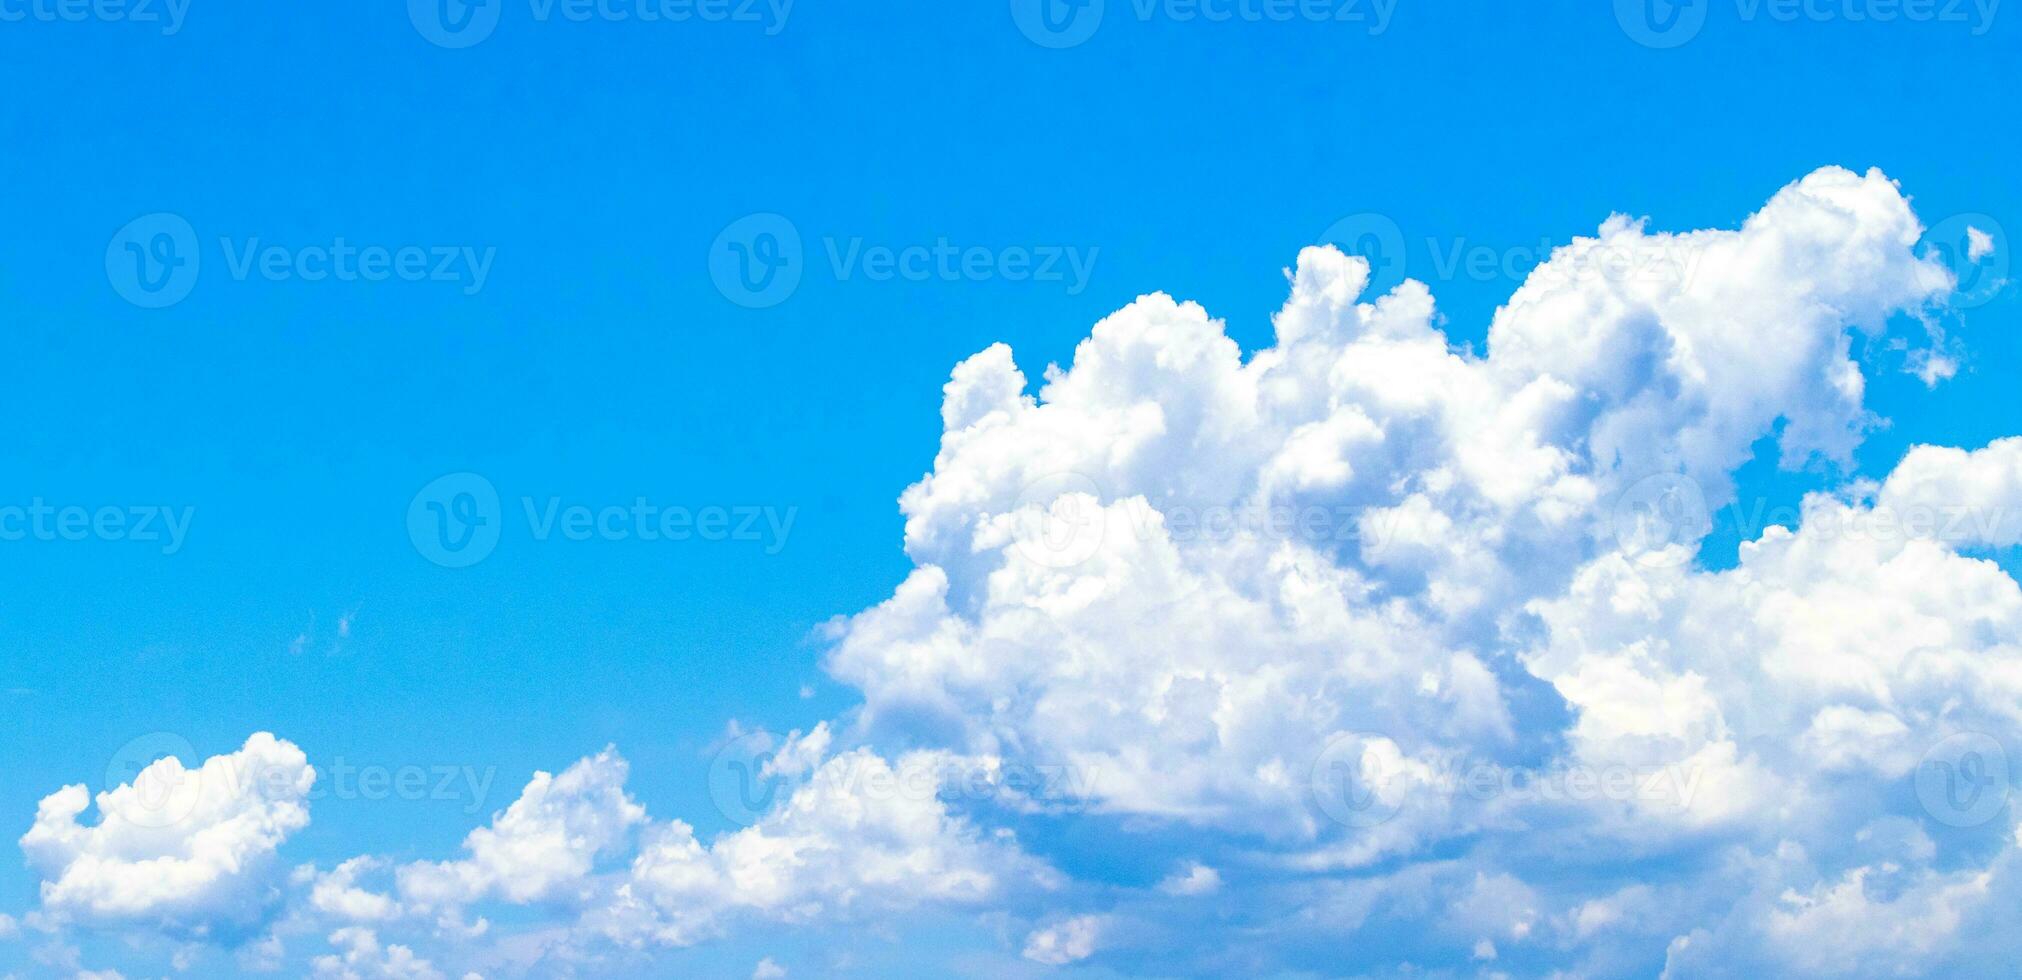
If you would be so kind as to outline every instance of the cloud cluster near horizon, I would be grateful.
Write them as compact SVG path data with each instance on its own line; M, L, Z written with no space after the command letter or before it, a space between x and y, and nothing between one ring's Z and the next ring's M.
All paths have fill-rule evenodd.
M1886 176L1827 167L1784 188L1738 229L1661 233L1620 215L1551 255L1494 316L1483 355L1453 348L1420 282L1369 298L1367 262L1324 245L1300 252L1271 347L1246 356L1201 307L1154 293L1105 318L1036 391L1003 344L964 360L947 383L934 468L900 498L912 571L885 602L830 625L826 668L864 698L850 715L768 744L762 774L782 789L750 826L704 840L682 819L648 813L626 790L628 765L614 748L545 774L442 860L287 867L281 848L305 824L314 770L297 747L265 733L191 771L168 759L96 801L77 785L47 797L21 845L45 884L20 933L57 945L78 929L154 936L176 951L226 946L246 970L300 962L329 977L511 976L585 971L771 924L889 923L916 908L970 911L1012 924L997 955L1047 967L1097 962L1127 973L1490 971L1592 975L1999 973L2022 889L2002 748L2022 733L2022 589L1989 555L2022 543L2022 437L1974 449L1918 447L1887 475L1808 497L1796 526L1764 528L1726 569L1696 559L1712 511L1734 500L1736 472L1769 437L1783 466L1846 470L1868 429L1867 372L1892 348L1935 384L1952 272L1917 247L1923 226ZM1162 863L1142 880L1070 874L1037 830L1065 824ZM1660 275L1610 276L1606 256L1628 250L1692 257ZM132 816L143 790L176 802L173 822Z

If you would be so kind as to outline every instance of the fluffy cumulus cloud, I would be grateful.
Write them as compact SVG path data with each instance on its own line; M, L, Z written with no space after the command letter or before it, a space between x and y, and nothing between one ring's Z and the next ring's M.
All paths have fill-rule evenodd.
M865 747L829 755L825 726L806 736L795 735L774 759L798 760L775 773L787 785L778 805L748 826L703 842L683 820L655 820L625 791L630 767L612 749L580 761L557 776L538 772L515 801L465 840L466 858L398 864L375 858L352 859L327 870L299 868L296 883L307 893L304 911L277 931L317 924L337 926L326 938L342 951L316 960L317 968L338 975L433 975L409 946L382 945L382 935L405 935L458 961L509 973L566 969L601 973L657 951L693 946L742 925L861 921L923 906L981 908L996 897L1057 887L1057 873L1019 851L1011 834L975 827L943 805L936 780L946 765L921 754L890 761ZM537 911L552 927L506 937L473 910L480 907Z
M68 786L42 800L32 826L19 841L30 866L42 876L41 899L44 914L55 921L95 925L151 927L179 937L235 940L259 925L280 897L274 857L280 844L310 822L306 800L316 775L298 747L265 733L252 736L239 751L208 759L192 770L173 755L151 762L129 782L92 797L85 785ZM95 803L97 823L78 820Z
M655 829L625 873L613 901L592 924L618 941L687 945L718 932L736 919L811 922L907 909L926 903L974 906L1011 891L1043 889L1053 882L1050 870L1020 853L1009 836L985 832L949 812L933 783L906 780L901 770L918 771L919 757L903 757L894 764L865 748L828 758L758 823L702 844L688 825L677 820Z
M899 498L912 570L885 601L828 626L826 669L862 692L862 705L834 723L764 742L743 774L777 791L744 827L710 835L639 805L614 748L534 780L453 856L404 862L372 855L274 880L272 853L301 824L312 771L293 747L261 735L228 759L295 777L195 792L191 817L159 829L123 818L127 789L100 795L98 826L79 825L88 794L76 786L49 797L22 846L45 879L38 929L161 927L182 938L241 944L241 962L296 955L327 976L537 975L608 970L742 932L861 924L899 930L916 911L974 915L996 939L997 970L1087 966L1156 973L1498 971L1513 975L1999 975L2021 890L2006 747L2022 734L2022 590L2000 563L2022 540L2022 437L1976 447L1919 446L1877 478L1856 476L1852 455L1870 429L1869 376L1943 359L1952 275L1917 246L1923 230L1903 192L1882 174L1824 168L1782 189L1737 228L1666 234L1619 215L1553 253L1497 312L1480 351L1455 347L1422 283L1369 296L1367 263L1326 246L1299 253L1271 346L1246 354L1201 307L1154 293L1107 317L1036 385L1002 344L953 368L933 467ZM1752 532L1729 562L1701 552L1717 510L1737 501L1737 471L1768 444L1777 465L1831 475L1787 523ZM197 778L164 761L167 786Z
M460 908L490 897L516 903L558 899L581 901L597 857L610 853L631 829L645 819L645 812L623 792L629 766L610 749L576 764L557 777L537 772L518 798L489 825L473 831L463 843L470 856L456 861L411 864L398 869L399 891L409 904L425 908Z
M1079 916L1033 932L1027 939L1023 952L1025 958L1040 963L1057 966L1085 959L1094 952L1101 927L1101 920L1094 916Z

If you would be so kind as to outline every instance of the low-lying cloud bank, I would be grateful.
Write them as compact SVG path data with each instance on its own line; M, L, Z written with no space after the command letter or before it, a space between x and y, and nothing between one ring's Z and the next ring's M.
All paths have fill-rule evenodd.
M95 802L81 785L48 796L20 844L43 881L41 904L0 932L59 950L83 930L149 937L176 956L336 977L516 976L631 969L665 951L781 925L902 927L919 910L974 912L1003 938L978 954L1044 968L1096 963L1125 973L1353 972L1999 975L2017 954L2017 832L2004 749L2022 736L2022 590L1992 557L2022 542L2022 437L1971 449L1917 447L1881 481L1853 479L1808 499L1795 526L1767 526L1717 571L1696 557L1712 512L1735 502L1735 472L1771 437L1784 466L1846 472L1867 429L1864 368L1941 376L1952 272L1918 247L1922 225L1889 179L1828 167L1784 188L1738 229L1659 234L1620 216L1552 254L1497 313L1480 356L1450 345L1419 282L1367 298L1368 264L1327 246L1300 252L1272 347L1245 356L1204 309L1154 293L1105 318L1036 392L1003 344L962 361L947 384L934 468L900 497L913 571L884 603L830 625L826 669L864 695L848 717L781 737L732 731L737 778L772 789L745 828L703 840L682 820L649 813L626 792L627 765L614 748L545 774L442 860L289 867L280 854L309 820L312 760L270 734L190 771L168 759ZM1132 859L1100 874L1056 851L1063 827ZM1606 254L1689 255L1654 274L1610 275Z

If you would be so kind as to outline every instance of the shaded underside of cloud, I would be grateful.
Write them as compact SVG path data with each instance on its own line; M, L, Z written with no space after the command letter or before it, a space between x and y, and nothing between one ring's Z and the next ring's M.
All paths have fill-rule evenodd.
M1972 448L1918 447L1880 481L1851 477L1852 452L1878 422L1864 402L1872 349L1941 343L1952 274L1916 247L1923 229L1899 188L1880 173L1824 168L1780 190L1739 228L1662 233L1621 215L1553 253L1494 315L1482 353L1454 348L1422 283L1367 296L1368 263L1325 246L1299 253L1271 347L1245 355L1205 309L1153 293L1110 315L1035 387L1003 344L954 367L931 471L899 498L912 570L885 601L830 625L825 667L863 695L848 716L758 745L749 774L774 790L744 828L710 837L635 802L616 747L539 776L450 856L288 868L278 860L316 775L296 747L266 734L189 772L175 763L99 798L95 826L81 785L49 796L22 845L45 884L22 933L98 930L229 948L245 970L302 962L331 977L579 974L757 930L803 927L897 928L920 910L953 911L996 923L1002 963L1163 973L1497 971L1519 974L1999 974L2019 892L2003 747L2022 726L2022 589L1988 554L2022 543L2022 438ZM1710 512L1735 501L1735 473L1768 437L1784 465L1842 474L1790 527L1766 527L1722 570L1696 560ZM132 817L142 781L180 801L173 821ZM1069 837L1133 858L1102 875L1060 841Z

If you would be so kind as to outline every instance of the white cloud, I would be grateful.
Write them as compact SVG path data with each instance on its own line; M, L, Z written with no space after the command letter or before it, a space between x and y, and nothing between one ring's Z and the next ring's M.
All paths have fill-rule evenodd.
M760 960L755 966L751 976L751 980L780 980L788 975L787 970L782 967L769 957Z
M897 765L860 748L827 759L756 825L720 836L704 847L687 824L677 820L655 827L617 890L617 901L595 923L609 935L683 946L714 933L732 916L744 915L787 921L809 921L932 904L967 905L983 902L1009 887L1029 887L1050 882L1052 872L1021 854L1009 836L983 832L948 811L928 778L935 768L919 758L902 759Z
M1928 872L1914 875L1907 891L1895 883L1884 893L1878 893L1871 881L1878 870L1886 874L1900 869L1857 867L1835 881L1821 883L1809 891L1785 890L1771 915L1767 929L1800 966L1814 973L1848 973L1872 966L1877 955L1914 964L1944 945L1959 927L1963 909L1985 899L1992 875L1982 870L1949 875Z
M580 761L558 776L538 771L517 800L487 826L473 831L463 843L470 856L457 861L413 863L398 869L399 893L405 901L423 908L457 908L492 896L511 902L588 898L588 881L597 858L621 850L630 831L645 820L645 811L624 794L629 766L609 747L598 755Z
M827 669L864 693L861 709L780 740L759 771L786 790L751 826L705 839L681 819L653 818L626 793L627 766L613 749L533 781L450 861L359 859L298 878L297 931L330 937L316 967L364 977L485 964L595 971L602 957L695 943L756 925L863 923L899 930L914 909L989 911L1004 954L1049 965L1204 949L1149 972L1298 972L1302 950L1328 948L1327 970L1463 972L1514 961L1588 975L1826 972L1958 963L1964 936L2018 892L2013 825L1944 820L1926 785L1930 752L1961 734L2013 746L2022 726L2022 588L1982 552L2022 542L2022 437L1971 450L1917 446L1880 482L1853 480L1805 499L1801 520L1748 534L1731 569L1694 560L1743 463L1770 437L1782 465L1840 473L1870 427L1863 359L1903 313L1913 322L1944 301L1950 274L1912 252L1922 230L1902 193L1881 174L1826 168L1784 188L1737 229L1663 233L1620 215L1554 253L1496 314L1482 352L1455 349L1420 283L1367 298L1367 264L1327 247L1300 252L1272 346L1246 356L1201 307L1154 293L1107 317L1033 392L1008 346L993 345L953 369L933 469L900 497L911 571L884 602L832 624ZM1069 881L1045 857L1061 836L1012 831L1074 822L1108 850L1164 855L1134 883ZM45 801L37 842L58 885L86 853L63 821L84 807L79 787ZM72 915L116 898L81 871L44 904ZM1932 336L1910 359L1935 383L1952 362ZM523 906L510 927L463 919L495 905ZM951 779L980 776L985 793L951 793ZM1624 270L1611 255L1662 256Z
M262 732L251 737L239 751L210 758L193 771L172 756L151 763L130 782L97 795L98 823L86 826L77 819L94 801L84 785L69 786L42 800L33 826L20 840L31 867L42 875L42 908L61 920L100 925L154 926L178 936L228 938L258 925L276 897L271 876L274 852L287 837L308 823L307 797L316 776L302 752L292 744Z
M1926 445L1913 447L1883 483L1874 509L1891 521L1878 523L1873 534L1934 540L1958 548L2011 546L2022 542L2022 437L2008 437L1974 451Z
M1211 894L1219 890L1222 884L1219 871L1198 862L1189 862L1159 883L1159 890L1171 895L1192 896Z
M752 826L702 842L683 820L655 821L625 792L628 764L611 749L581 761L556 776L538 772L517 800L467 839L465 860L391 865L380 858L357 858L326 871L304 870L307 911L344 926L332 934L337 951L318 960L319 969L361 971L382 960L404 970L428 966L400 946L378 946L380 934L392 930L447 944L441 959L459 963L491 936L491 922L464 920L463 909L488 903L541 907L553 918L554 930L516 943L510 958L525 968L538 961L596 963L603 947L686 946L718 935L742 919L795 923L844 919L929 905L973 906L1013 888L1047 887L1055 874L1021 853L1008 833L982 831L948 811L937 795L944 764L932 756L904 757L896 763L862 748L826 757L827 729L821 726L805 736L790 736L768 764L768 775L788 783L779 805ZM369 888L368 877L391 877L390 891Z
M360 857L343 862L326 874L317 874L312 867L307 870L312 884L309 901L314 909L343 921L366 922L385 921L402 915L403 911L399 904L387 896L357 887L356 882L361 875L375 869L385 863L370 857Z
M954 734L960 748L985 754L1013 744L1031 761L1088 768L1097 809L1298 838L1333 834L1306 776L1342 733L1379 732L1411 767L1456 758L1510 759L1518 742L1509 690L1493 667L1527 601L1552 601L1581 565L1613 552L1617 498L1652 474L1675 473L1711 507L1731 497L1731 472L1778 426L1785 460L1847 459L1867 424L1853 336L1882 332L1891 313L1936 301L1949 280L1942 269L1911 254L1921 229L1896 187L1880 175L1826 169L1784 189L1739 230L1656 235L1623 217L1554 254L1497 314L1484 357L1455 352L1435 327L1429 294L1415 282L1366 304L1366 264L1326 248L1302 252L1273 346L1246 359L1201 308L1154 294L1103 320L1034 399L1006 349L995 347L959 366L947 388L946 431L933 471L903 495L907 548L919 567L886 603L849 621L830 659L833 672L866 691L865 728L874 735ZM1709 820L1769 785L1719 741L1720 705L1688 669L1652 677L1599 664L1539 676L1607 702L1579 723L1594 732L1609 711L1706 729L1697 758L1717 789L1699 802ZM1360 861L1411 844L1434 826L1466 819L1443 800L1410 792L1395 825L1349 844ZM1687 256L1664 274L1592 274L1598 250ZM1688 559L1704 526L1668 539Z
M418 957L411 948L398 944L383 945L372 930L359 927L345 927L331 934L328 942L341 952L316 957L311 961L315 976L320 980L442 980L443 974L427 961Z
M1104 922L1097 916L1079 916L1033 932L1027 939L1023 951L1024 958L1048 965L1059 966L1085 959L1095 952Z
M1977 262L1994 251L1994 241L1992 235L1981 229L1969 226L1966 231L1968 241L1967 256L1969 261Z

